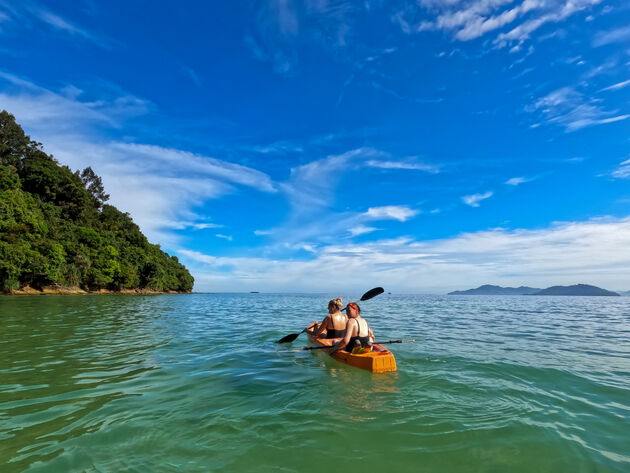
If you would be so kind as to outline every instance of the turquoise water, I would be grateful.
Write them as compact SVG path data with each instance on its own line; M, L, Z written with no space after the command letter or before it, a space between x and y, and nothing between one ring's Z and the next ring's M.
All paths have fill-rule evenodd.
M323 354L295 350L272 343L283 335L301 330L310 321L321 317L330 295L203 294L162 296L57 296L0 298L0 472L165 472L248 471L317 472L332 469L406 472L630 472L630 298L380 296L361 305L378 339L417 339L415 343L392 345L399 372L376 375L337 363ZM303 334L292 346L305 346ZM345 301L361 295L347 294Z

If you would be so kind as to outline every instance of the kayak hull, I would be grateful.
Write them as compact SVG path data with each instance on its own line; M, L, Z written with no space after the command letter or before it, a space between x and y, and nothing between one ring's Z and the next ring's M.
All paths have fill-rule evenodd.
M379 344L374 344L371 352L360 354L353 354L343 350L338 350L329 355L334 359L345 364L376 373L392 372L397 370L395 358L391 351ZM339 341L339 338L331 339L319 338L315 337L313 330L317 323L313 322L306 331L310 342L318 346L331 346Z

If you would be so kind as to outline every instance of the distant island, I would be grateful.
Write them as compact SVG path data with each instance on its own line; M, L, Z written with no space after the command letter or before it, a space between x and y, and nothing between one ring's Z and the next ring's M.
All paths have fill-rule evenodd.
M460 291L454 291L447 294L450 295L526 295L533 294L540 291L542 289L523 286L517 288L509 287L504 287L493 285L483 285L478 288Z
M552 286L532 295L549 295L572 296L619 296L618 293L606 290L595 286L583 284L576 284L578 285L564 286Z
M175 256L170 256L161 250L159 245L151 244L128 215L105 203L109 198L103 187L101 179L90 167L74 172L43 151L41 144L31 140L8 111L0 111L0 292L14 294L140 293L145 294L172 292L187 293L192 290L194 278Z
M582 284L567 286L553 286L545 289L541 289L524 286L516 288L491 285L483 285L475 289L460 291L454 291L447 294L449 295L527 295L544 296L548 295L569 296L619 296L618 293L606 290L595 286Z

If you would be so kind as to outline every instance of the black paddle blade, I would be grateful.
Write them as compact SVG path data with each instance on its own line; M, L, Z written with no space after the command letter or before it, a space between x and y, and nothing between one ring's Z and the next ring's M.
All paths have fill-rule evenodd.
M384 292L384 289L381 287L376 287L368 291L361 297L360 301L365 301L370 299Z
M301 332L300 333L296 333L290 334L282 338L275 343L277 343L281 344L284 343L288 343L292 342L297 339Z

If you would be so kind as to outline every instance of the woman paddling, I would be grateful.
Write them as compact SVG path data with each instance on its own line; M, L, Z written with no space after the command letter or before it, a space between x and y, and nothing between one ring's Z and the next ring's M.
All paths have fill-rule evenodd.
M346 325L348 320L347 316L340 311L343 306L341 297L333 300L329 301L328 306L328 311L329 313L317 327L315 331L315 337L319 336L324 331L326 331L326 339L344 337L346 329Z
M372 331L369 327L367 321L360 316L360 308L356 303L352 302L347 305L346 310L348 318L345 335L343 339L331 347L331 353L343 348L347 351L352 353L355 349L360 350L361 348L370 349L374 340L374 336Z

